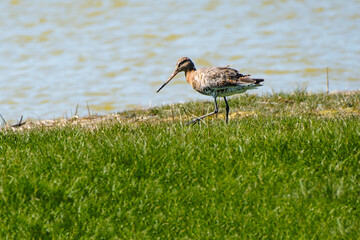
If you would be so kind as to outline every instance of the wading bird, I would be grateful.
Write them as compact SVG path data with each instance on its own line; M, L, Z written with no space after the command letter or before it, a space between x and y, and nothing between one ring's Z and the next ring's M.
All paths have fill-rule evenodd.
M189 57L183 57L178 60L174 73L169 78L157 91L158 92L176 76L179 72L184 71L187 82L197 91L202 94L214 97L215 107L215 111L199 117L198 117L187 123L188 124L194 124L204 118L218 113L217 97L224 97L226 105L226 123L228 123L229 107L226 97L232 95L246 92L247 90L254 89L263 85L259 84L265 80L261 79L250 78L250 75L244 75L240 73L235 69L228 67L207 67L196 69L194 64Z

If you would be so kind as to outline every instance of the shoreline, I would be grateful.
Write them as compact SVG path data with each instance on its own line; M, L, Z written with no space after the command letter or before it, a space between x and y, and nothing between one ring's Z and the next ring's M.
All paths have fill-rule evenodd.
M23 122L22 117L19 122L12 124L5 123L5 119L1 118L2 124L0 130L0 132L10 130L16 131L21 130L27 130L43 128L47 128L71 126L75 126L86 127L91 129L95 128L98 124L107 123L126 123L156 120L165 121L179 119L174 113L176 109L188 105L202 105L212 102L210 101L200 101L191 101L183 103L177 103L151 107L149 108L136 108L115 113L111 113L104 115L92 114L94 115L81 116L75 115L70 118L65 118L38 120L25 119ZM310 92L296 91L289 93L273 93L268 95L246 94L239 95L235 97L230 98L230 101L246 97L251 98L258 98L258 105L277 105L280 103L287 103L294 104L295 102L289 99L293 96L298 94L310 97L311 96L350 96L359 95L359 103L360 101L360 90L356 90L354 91L335 91L328 93L314 93ZM334 109L330 107L325 108L323 106L313 113L323 116L331 117L341 113L346 115L351 114L360 115L360 106L352 106L348 108L344 107L338 109ZM234 118L239 118L256 115L256 111L241 111L242 106L238 104L239 111L230 111L230 115ZM159 111L168 111L172 111L172 116L163 117L159 116ZM218 115L221 119L224 113L221 109ZM357 107L359 110L352 110L352 107ZM235 105L230 108L234 109Z

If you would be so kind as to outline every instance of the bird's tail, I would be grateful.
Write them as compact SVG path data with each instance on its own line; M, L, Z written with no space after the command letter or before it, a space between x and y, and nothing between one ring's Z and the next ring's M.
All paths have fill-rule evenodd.
M258 79L250 78L255 81L255 84L261 84L259 83L264 82L264 79Z

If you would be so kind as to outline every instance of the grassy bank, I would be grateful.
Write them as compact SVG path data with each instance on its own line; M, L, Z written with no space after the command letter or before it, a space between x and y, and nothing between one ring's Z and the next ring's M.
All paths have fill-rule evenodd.
M360 93L310 94L299 91L291 94L276 94L265 96L243 95L229 100L231 114L228 126L224 122L224 102L220 103L220 114L192 127L183 125L191 118L213 110L213 102L193 102L150 109L129 111L106 117L75 118L46 127L44 123L28 123L20 129L3 129L0 134L0 239L21 239L155 239L181 238L204 239L288 238L293 239L360 239Z

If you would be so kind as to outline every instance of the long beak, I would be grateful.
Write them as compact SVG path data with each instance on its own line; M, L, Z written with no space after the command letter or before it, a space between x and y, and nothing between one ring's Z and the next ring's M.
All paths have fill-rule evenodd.
M157 93L166 85L174 78L179 71L176 69L166 82L157 90Z

